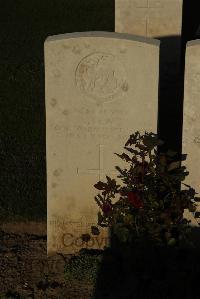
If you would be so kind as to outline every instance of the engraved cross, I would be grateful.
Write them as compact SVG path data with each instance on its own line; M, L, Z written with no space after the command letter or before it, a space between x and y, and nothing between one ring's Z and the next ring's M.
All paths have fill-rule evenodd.
M101 181L105 178L106 173L107 174L118 174L118 172L117 171L113 171L104 169L104 162L103 158L104 150L104 145L99 144L99 167L98 169L94 169L80 170L81 169L77 168L77 174L98 174L100 182Z
M146 35L148 38L149 34L148 29L149 25L150 13L150 9L153 8L158 8L162 7L161 1L156 1L155 5L150 4L149 1L150 0L146 0L146 5L144 6L135 6L139 9L145 9L146 11Z

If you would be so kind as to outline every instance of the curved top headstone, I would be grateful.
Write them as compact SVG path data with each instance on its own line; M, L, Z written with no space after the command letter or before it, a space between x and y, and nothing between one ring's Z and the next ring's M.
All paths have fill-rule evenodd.
M199 163L200 149L200 121L199 123L200 115L200 39L196 40L188 41L186 48L185 73L184 96L184 106L183 129L183 153L187 153L187 159L184 163L189 171L189 174L186 178L186 183L192 186L196 191L196 192L200 193L200 168L198 164ZM190 219L193 225L197 225L198 221L200 224L200 219L194 219L190 213ZM200 205L197 206L197 212L200 212Z
M187 43L186 48L194 46L200 46L200 39L195 39L197 40L192 40Z
M46 112L47 185L48 235L47 244L49 253L57 251L68 253L78 252L82 247L97 248L102 248L107 245L108 237L107 231L102 229L100 235L93 237L87 245L82 242L81 234L90 232L90 226L96 224L98 208L94 200L96 193L94 185L98 180L105 180L106 175L116 178L117 174L115 169L116 165L124 167L114 153L121 151L130 134L136 131L149 131L156 132L157 127L159 60L159 41L123 34L104 32L86 32L65 34L48 38L45 43L45 90Z
M183 0L115 0L115 31L120 32L125 32L142 36L154 37L175 36L181 36L182 14Z
M159 46L160 42L159 40L151 38L143 37L126 33L109 32L101 31L94 31L90 32L79 32L62 34L50 36L45 40L45 44L46 42L62 40L66 39L79 38L93 37L98 38L98 37L103 38L107 38L124 39L128 40L133 41L150 44L157 46Z

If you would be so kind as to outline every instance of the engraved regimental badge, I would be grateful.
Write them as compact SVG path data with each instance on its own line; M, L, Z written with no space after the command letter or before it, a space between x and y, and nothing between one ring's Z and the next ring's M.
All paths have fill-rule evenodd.
M113 100L117 95L124 91L127 91L127 85L125 71L121 64L114 55L107 53L96 52L89 55L83 58L79 63L76 69L75 78L76 84L79 89L86 95L94 99L98 102L101 103Z

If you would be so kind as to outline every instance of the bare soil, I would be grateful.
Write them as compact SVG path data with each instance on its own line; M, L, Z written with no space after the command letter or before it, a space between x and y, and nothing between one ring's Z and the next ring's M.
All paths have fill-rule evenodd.
M199 266L200 256L200 252L199 248L189 250L151 251L149 247L141 250L132 251L123 257L104 254L103 261L96 284L88 281L67 281L64 276L64 267L73 256L69 255L56 254L48 257L46 253L47 248L46 239L46 223L32 222L10 223L0 225L0 298L21 299L28 299L32 298L39 299L56 299L101 299L105 298L114 299L140 299L152 298L155 299L180 299L199 299L199 283L200 271ZM199 230L195 239L199 240Z
M66 256L57 254L47 258L46 251L46 224L30 222L31 223L23 223L5 224L0 226L0 270L0 298L25 298L39 298L64 298L68 299L85 298L91 298L93 289L93 285L79 282L71 283L67 282L64 278L64 265L71 256Z

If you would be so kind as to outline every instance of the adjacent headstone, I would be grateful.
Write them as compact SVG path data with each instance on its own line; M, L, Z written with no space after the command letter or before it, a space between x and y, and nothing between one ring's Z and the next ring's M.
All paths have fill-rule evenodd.
M165 140L166 146L176 151L180 151L180 147L181 139L176 137L180 132L180 123L179 119L182 118L178 114L181 83L180 78L181 46L182 13L183 0L115 0L115 32L127 33L141 36L157 38L161 41L160 48L160 67L159 90L159 118L158 125L160 137ZM166 124L170 118L170 122L166 127L166 125Z
M48 254L57 251L68 253L76 253L83 247L94 248L102 248L109 245L108 231L102 229L100 235L93 238L86 244L82 242L81 235L90 232L90 225L96 224L98 208L93 198L99 192L92 186L99 180L105 180L107 175L116 178L117 174L115 169L116 165L122 166L121 161L113 152L121 153L129 135L138 130L142 132L147 131L156 132L157 124L159 62L159 41L125 34L102 32L89 32L67 34L49 37L45 42L45 74L46 96L46 137L47 159L48 241Z
M199 194L198 196L200 197L200 165L199 161L200 153L200 40L195 40L187 43L186 52L185 73L184 106L183 129L183 153L188 154L185 164L190 173L186 180L188 184L195 188L195 189ZM190 213L190 216L193 224L200 223L198 219L194 219ZM200 211L200 207L198 207L196 211Z
M119 0L115 0L115 32L123 32L149 37L154 37L175 36L181 35L182 17L182 0Z

